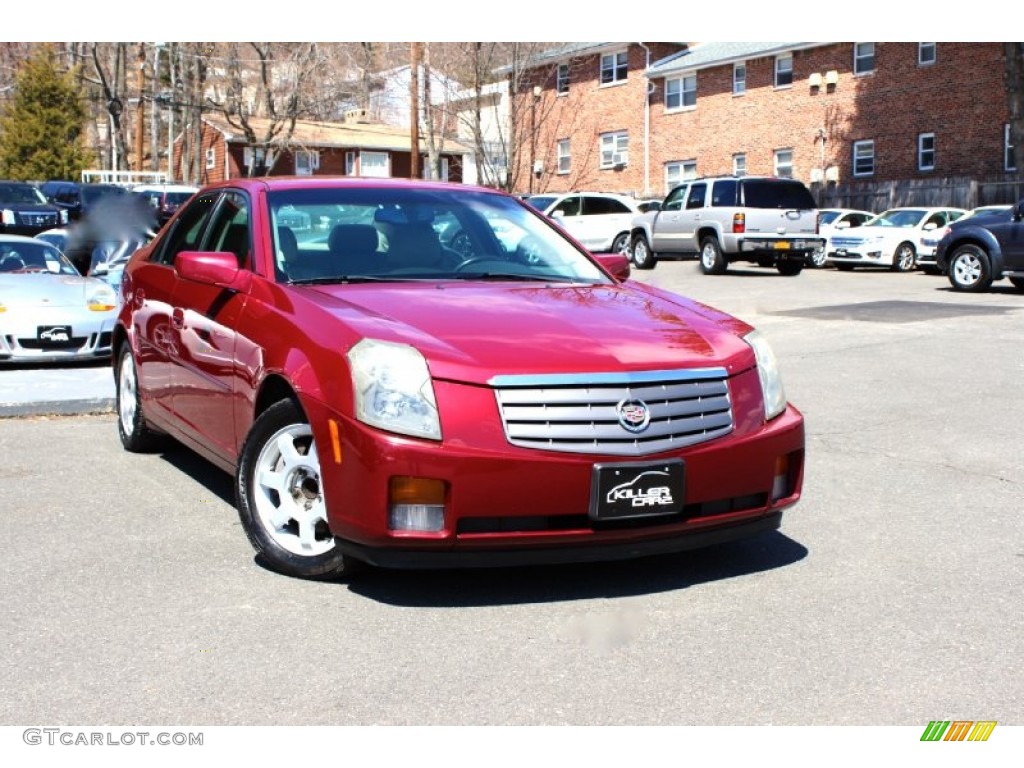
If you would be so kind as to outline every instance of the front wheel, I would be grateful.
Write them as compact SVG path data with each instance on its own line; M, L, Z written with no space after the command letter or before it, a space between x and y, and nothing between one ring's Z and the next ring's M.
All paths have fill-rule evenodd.
M916 252L912 244L904 242L897 247L894 253L892 268L893 271L902 272L909 272L913 270L915 265Z
M269 566L281 573L302 578L324 580L348 577L356 564L341 552L338 542L329 530L319 457L311 428L296 402L290 399L277 402L258 417L243 447L236 477L237 506L243 527L254 549L265 558Z
M617 235L612 244L611 251L617 253L619 253L629 258L630 254L630 244L629 233L624 232Z
M817 248L809 254L808 260L810 265L815 268L823 268L827 262L827 256L825 248Z
M708 236L701 241L701 247L700 266L704 274L715 275L726 273L728 267L728 263L723 254L717 238Z
M991 267L987 253L981 248L972 244L967 244L956 249L953 253L949 262L948 279L955 290L965 292L979 292L987 289L992 281Z
M655 265L655 257L647 241L646 237L643 233L639 233L633 236L631 250L631 259L633 264L637 269L644 270L652 269Z

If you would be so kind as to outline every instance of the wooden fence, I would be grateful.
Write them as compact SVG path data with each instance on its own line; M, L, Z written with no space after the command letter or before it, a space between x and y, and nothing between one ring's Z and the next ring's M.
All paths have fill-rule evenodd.
M968 209L983 205L1016 203L1024 198L1024 179L989 181L959 178L915 180L884 182L856 182L844 184L826 183L812 183L809 187L820 208L849 208L879 212L890 208L910 206L949 206Z

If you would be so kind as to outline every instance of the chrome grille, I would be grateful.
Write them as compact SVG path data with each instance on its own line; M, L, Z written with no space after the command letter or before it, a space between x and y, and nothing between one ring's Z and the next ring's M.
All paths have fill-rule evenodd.
M658 371L612 374L579 374L536 376L500 376L488 382L494 387L506 437L512 445L541 450L629 456L643 456L696 444L730 433L734 426L726 371L722 368L705 369ZM641 401L649 412L649 424L639 432L628 431L620 421L620 404Z

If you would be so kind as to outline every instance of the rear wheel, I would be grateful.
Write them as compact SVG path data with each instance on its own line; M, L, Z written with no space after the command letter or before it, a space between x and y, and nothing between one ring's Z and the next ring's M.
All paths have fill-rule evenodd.
M914 269L916 253L913 245L907 242L903 242L897 247L894 253L892 268L893 271L902 272L909 272Z
M728 263L721 251L720 245L715 237L710 236L704 238L701 242L700 268L706 274L713 275L722 274L727 271Z
M342 554L338 541L329 530L319 457L310 426L296 402L290 399L280 401L269 407L256 421L243 447L236 477L237 504L241 522L254 549L265 558L271 568L287 575L319 580L338 579L349 577L358 564Z
M119 438L124 448L129 451L138 453L155 451L159 446L162 435L149 427L144 417L139 390L136 366L130 345L126 342L122 347L117 365L117 385L115 395Z
M633 264L637 269L644 270L652 269L655 265L655 257L647 241L646 237L643 233L639 233L633 236L631 251L631 259Z
M987 253L981 248L972 244L968 244L959 247L953 253L949 263L948 278L953 288L958 291L969 292L979 292L987 289L992 283L991 267Z

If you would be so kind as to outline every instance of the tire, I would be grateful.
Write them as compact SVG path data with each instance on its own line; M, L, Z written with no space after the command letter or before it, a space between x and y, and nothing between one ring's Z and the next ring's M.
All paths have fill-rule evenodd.
M136 453L153 452L159 448L163 435L149 427L145 419L138 389L137 370L130 344L125 343L121 348L117 363L115 401L119 438L125 450Z
M651 250L644 233L638 233L632 237L632 245L630 251L631 261L636 268L642 270L646 270L654 268L656 261L655 255Z
M728 263L721 251L720 245L715 237L710 236L705 238L701 241L700 262L700 268L704 274L715 275L726 273L728 267Z
M629 258L630 256L630 242L629 233L623 232L616 236L612 243L611 250L613 252L619 253Z
M1009 279L1014 288L1018 290L1024 291L1024 278L1018 277L1010 277Z
M253 547L272 569L287 575L314 580L338 580L349 577L358 567L357 562L342 554L339 544L327 527L319 458L308 422L295 400L280 400L263 412L256 420L243 446L236 476L237 505L242 525Z
M899 245L895 250L891 270L905 273L912 271L915 267L916 252L914 247L911 243L905 242Z
M840 271L846 272L850 272L854 270L854 265L847 263L835 263L835 267Z
M792 259L786 259L777 261L776 268L779 273L784 276L796 276L800 274L805 266L804 262Z
M965 244L954 250L949 261L948 278L954 290L965 292L978 292L986 290L991 284L992 280L991 265L987 254L981 247L971 244Z
M807 260L810 267L817 268L825 268L827 261L827 255L824 248L817 248L809 254Z

